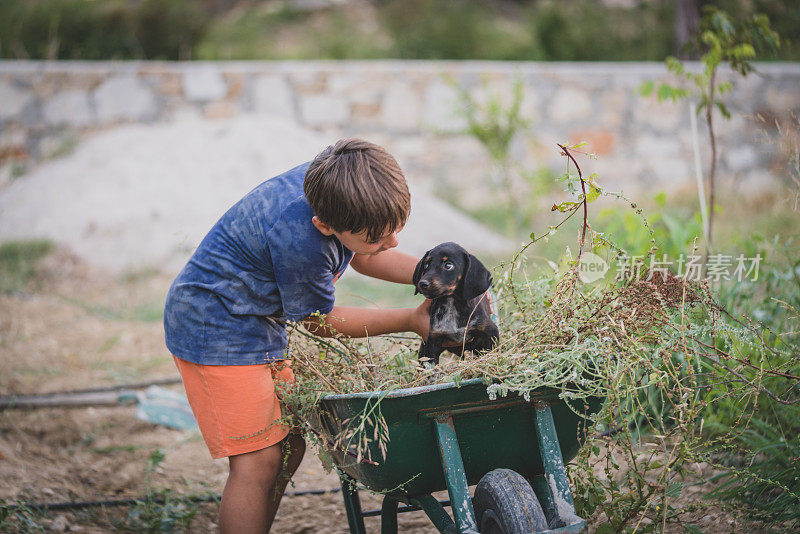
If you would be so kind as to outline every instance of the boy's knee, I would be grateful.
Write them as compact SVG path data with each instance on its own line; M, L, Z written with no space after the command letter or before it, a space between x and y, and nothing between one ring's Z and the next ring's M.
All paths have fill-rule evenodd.
M292 433L286 438L287 440L290 453L290 456L286 465L287 470L292 474L296 470L303 458L306 450L306 444L302 435Z
M293 453L304 453L306 449L306 443L303 436L300 434L294 433L290 433L286 438Z
M230 468L230 472L232 476L244 478L256 483L270 483L274 481L281 469L283 458L282 447L278 444L248 453L233 456L229 457Z

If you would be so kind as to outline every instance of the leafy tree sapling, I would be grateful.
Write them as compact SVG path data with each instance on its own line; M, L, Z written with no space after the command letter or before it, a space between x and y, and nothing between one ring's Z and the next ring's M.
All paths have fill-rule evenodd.
M756 59L756 48L775 50L780 46L780 37L771 27L767 15L757 14L737 24L726 12L712 6L705 6L699 32L695 44L703 53L700 58L703 68L699 73L688 70L682 62L674 57L667 57L666 62L667 69L688 86L660 83L657 88L655 82L651 80L642 84L638 90L644 96L649 96L655 91L659 101L670 100L675 101L690 98L697 100L696 114L703 114L709 131L710 151L710 165L708 177L709 191L709 210L705 232L707 240L706 257L712 242L714 207L716 195L716 179L717 149L712 110L716 107L725 118L730 118L731 114L725 104L720 98L733 88L730 81L718 82L718 67L724 62L743 77L756 70L751 61Z

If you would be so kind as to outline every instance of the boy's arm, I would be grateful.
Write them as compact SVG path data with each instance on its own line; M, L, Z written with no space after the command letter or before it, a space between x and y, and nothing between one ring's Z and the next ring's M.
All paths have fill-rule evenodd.
M424 339L428 338L430 323L429 313L431 301L426 299L418 308L386 309L372 309L336 306L321 320L313 316L302 320L302 325L313 334L323 337L330 337L337 332L349 337L358 338L390 333L411 332L418 334Z
M389 249L374 255L355 254L350 263L351 267L361 274L375 278L387 281L404 284L411 284L414 270L419 259L411 255L399 251L395 249Z

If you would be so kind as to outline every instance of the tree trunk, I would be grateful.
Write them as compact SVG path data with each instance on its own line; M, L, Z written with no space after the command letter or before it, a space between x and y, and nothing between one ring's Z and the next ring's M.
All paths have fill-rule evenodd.
M687 46L698 33L700 20L699 9L700 0L677 0L676 4L675 25L675 43L674 54L680 59L697 59L697 50L692 50Z
M715 105L715 91L716 67L710 72L709 89L709 100L706 109L706 119L709 131L709 135L711 152L711 157L709 175L709 200L708 233L707 237L708 241L706 251L706 260L707 260L713 239L712 235L715 207L715 198L716 182L715 178L717 154L715 135L713 125L713 109Z

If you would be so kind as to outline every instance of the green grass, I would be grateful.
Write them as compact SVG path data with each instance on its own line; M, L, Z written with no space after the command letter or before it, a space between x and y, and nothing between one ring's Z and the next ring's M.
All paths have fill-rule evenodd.
M397 284L376 279L359 274L349 268L345 275L335 285L335 300L337 306L396 308L418 307L424 300L421 294L414 294L415 290L411 284ZM490 270L496 266L502 261L508 259L504 256L479 255L479 260Z
M0 533L33 532L44 532L46 528L41 524L43 519L47 517L46 513L38 510L23 506L12 509L10 503L7 504L3 499L0 499Z
M153 370L168 363L172 360L171 356L152 356L144 359L140 354L122 361L111 362L105 361L98 361L90 363L90 368L94 370L104 370L109 379L112 383L121 384L138 381L145 380Z
M336 304L342 306L394 308L407 307L415 307L422 303L423 299L420 295L414 295L414 289L411 285L399 284L378 280L354 273L347 273L336 285L335 292Z
M157 322L162 320L164 303L161 297L145 303L136 305L132 305L125 303L120 303L119 305L111 306L89 303L70 297L61 297L64 302L77 307L92 315L109 320L144 322Z
M54 249L53 242L46 240L15 240L0 244L0 294L7 294L22 291L27 287L36 274L38 262Z

